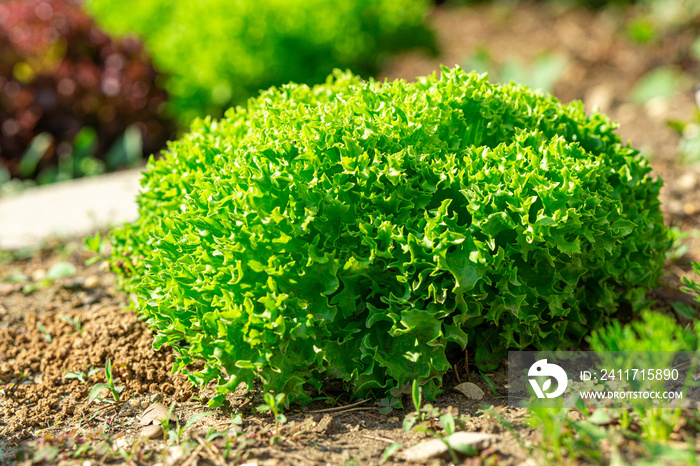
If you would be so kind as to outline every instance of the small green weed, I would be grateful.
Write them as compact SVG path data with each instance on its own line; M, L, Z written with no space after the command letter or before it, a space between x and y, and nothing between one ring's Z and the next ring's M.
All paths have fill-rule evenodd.
M51 343L52 341L52 336L41 322L37 322L37 327L38 329L42 334L44 338L47 343Z
M195 424L199 420L212 415L217 414L213 411L209 411L196 414L185 423L181 428L178 421L176 429L168 430L168 436L170 441L175 443L179 445L181 442L182 435L186 429Z
M82 334L84 330L82 327L81 317L79 315L77 319L78 320L75 320L67 316L63 315L59 315L59 318L72 325L78 332Z
M137 9L124 9L118 0L91 0L84 3L103 29L115 35L134 34L141 40L152 55L157 68L167 76L164 82L169 94L169 106L185 125L195 116L216 115L234 104L240 104L260 89L290 81L308 84L322 82L329 70L336 68L353 70L364 75L373 75L379 68L381 57L416 46L435 48L432 35L425 25L426 13L430 4L429 0L345 0L341 2L329 2L322 0L209 0L205 2L173 2L165 0L142 0ZM197 19L204 16L208 18L206 24Z
M688 164L695 164L700 162L700 110L694 109L691 117L686 120L671 120L667 121L668 126L675 130L680 137L678 145L678 159L681 163Z
M484 372L480 372L481 377L482 376L489 386L494 396L498 396L498 393L494 384L491 380Z
M166 435L172 441L179 444L180 435L181 433L179 429L179 419L176 423L176 426L173 430L172 420L172 416L176 403L177 402L173 401L170 406L168 410L167 414L164 418L160 419L160 421L165 438Z
M687 240L691 238L696 238L700 237L700 229L683 230L675 226L671 226L669 229L669 237L673 242L671 247L667 254L667 260L678 261L689 251L690 247Z
M65 379L77 379L81 383L85 383L91 377L95 374L101 370L98 368L90 368L90 370L86 372L80 371L74 371L66 372L68 373L62 377Z
M414 405L416 411L407 415L404 420L403 427L405 432L412 430L428 434L444 442L453 461L458 465L459 459L457 455L457 451L467 456L471 456L477 453L473 447L468 445L456 445L451 443L448 437L455 433L457 427L464 428L466 427L464 416L459 416L454 409L441 410L430 404L421 405L422 399L422 389L416 380L412 385L412 397ZM442 433L435 422L436 418L442 428Z
M104 388L108 388L115 402L120 402L120 398L119 394L124 390L124 386L115 386L116 380L113 378L111 360L108 359L105 368L105 375L106 383L99 383L93 386L88 395L88 404L98 398L101 390Z
M22 291L25 294L30 294L38 290L42 289L51 284L58 279L75 276L77 271L74 265L66 261L61 261L51 267L44 278L35 282L28 283L23 286Z
M272 414L275 424L275 433L272 441L275 443L279 440L279 429L280 425L286 423L287 419L285 415L281 411L284 407L286 396L283 392L276 395L274 395L268 391L264 396L265 403L257 407L257 412L261 413L264 412L269 412Z
M403 444L399 442L395 442L391 444L383 451L381 461L380 459L380 464L384 464L397 452L403 447Z
M613 430L607 430L597 425L592 415L589 420L573 421L569 416L569 409L562 407L561 409L545 408L531 408L529 422L530 426L540 431L541 439L531 450L538 452L540 457L545 464L561 464L583 460L593 461L598 463L602 461L602 454L600 450L600 442L604 440L610 443L614 456L619 454L618 450L622 440L622 436ZM603 416L599 415L600 421L604 421Z

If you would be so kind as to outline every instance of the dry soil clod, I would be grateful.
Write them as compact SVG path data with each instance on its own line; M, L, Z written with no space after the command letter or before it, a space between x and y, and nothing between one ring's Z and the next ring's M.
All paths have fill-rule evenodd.
M162 420L167 419L169 415L169 408L161 403L154 403L145 410L140 422L140 425L144 426L148 426L150 424L160 424ZM171 423L177 422L177 418L174 414L170 413L169 419Z
M144 438L153 439L159 438L163 433L162 426L159 424L152 424L145 427L141 430L140 436Z

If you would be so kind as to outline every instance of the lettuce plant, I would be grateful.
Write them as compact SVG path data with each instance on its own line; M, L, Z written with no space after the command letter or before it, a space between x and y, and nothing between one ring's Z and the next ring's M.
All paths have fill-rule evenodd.
M124 287L136 295L136 307L156 332L155 348L171 343L180 353L178 366L200 385L216 378L220 395L259 377L265 388L300 401L327 382L338 379L357 395L380 395L418 380L427 399L434 397L448 368L448 353L470 347L478 362L487 362L507 348L563 348L574 344L622 304L638 304L647 288L656 284L669 245L657 197L661 185L637 150L620 143L613 124L602 114L585 115L581 102L566 104L518 85L490 85L486 77L443 68L442 74L419 79L416 83L367 81L338 72L316 87L292 84L270 89L220 120L198 119L183 138L171 144L163 159L151 160L142 180L139 220L112 232L111 266L122 275ZM187 372L188 363L204 359L204 370Z
M114 34L134 34L144 42L158 70L167 74L166 88L169 92L171 109L181 122L189 124L193 116L216 115L232 104L240 104L263 89L291 81L309 83L322 82L333 68L349 68L360 74L374 74L383 60L393 53L413 47L435 48L434 39L424 23L430 0L212 0L196 1L140 0L137 8L128 8L123 0L87 0L86 5L103 27Z

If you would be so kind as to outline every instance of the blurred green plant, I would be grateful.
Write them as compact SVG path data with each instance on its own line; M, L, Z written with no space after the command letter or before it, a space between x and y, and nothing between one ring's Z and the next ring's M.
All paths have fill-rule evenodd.
M551 93L554 87L566 71L568 64L567 59L561 55L547 52L541 53L528 64L517 58L510 58L500 65L496 62L488 48L481 47L465 62L464 69L474 71L478 73L488 73L491 80L502 83L513 82L526 85L530 88L544 92Z
M529 410L529 425L540 432L540 440L528 448L536 455L540 464L602 464L621 465L630 464L641 465L682 464L693 465L697 464L695 452L694 436L699 432L691 428L686 434L685 448L668 444L670 429L680 427L676 410L655 408L650 408L629 413L623 408L613 409L599 408L592 412L579 412L575 414L571 409L538 408ZM632 453L633 463L628 463L624 454ZM696 417L695 410L685 411L689 417ZM603 443L607 445L605 455L601 448Z
M613 457L619 459L619 450L623 437L614 431L609 432L598 424L608 420L602 416L602 410L598 415L590 416L583 420L575 421L569 416L570 408L563 406L559 409L553 408L533 408L529 409L528 425L538 431L541 440L530 446L531 451L536 452L540 464L550 464L555 465L573 463L584 460L595 463L602 463L603 455L600 448L600 442L604 440L609 443L613 453Z
M697 302L700 303L700 284L694 280L685 277L682 279L685 286L685 290L695 293ZM696 275L700 275L700 263L693 263L693 268Z
M194 2L165 0L142 0L136 8L125 8L123 0L88 0L86 5L104 28L117 34L135 34L145 43L158 69L168 75L166 87L171 96L171 108L182 123L188 124L194 116L221 115L224 109L257 94L259 90L291 81L308 84L322 82L333 68L348 68L361 75L374 75L388 54L419 45L435 51L435 42L424 22L430 0L345 0L330 2L326 0L210 0Z
M632 40L640 44L647 44L652 43L659 38L660 34L659 28L656 25L651 19L645 16L641 16L630 19L625 26L625 34Z
M30 294L38 290L42 289L51 284L58 279L70 277L74 276L77 272L76 268L72 263L65 261L61 261L51 267L44 277L24 284L22 291L25 294Z
M680 138L678 145L678 161L683 164L695 164L700 162L700 111L696 108L692 111L692 116L687 120L670 120L666 122L672 129L676 130Z
M97 157L98 135L92 127L85 127L80 130L74 139L72 145L65 145L66 151L58 156L56 164L50 165L41 171L37 169L40 161L48 155L55 142L52 136L48 133L41 133L34 138L20 161L19 168L20 177L28 179L11 179L8 171L4 177L0 164L0 196L16 193L31 186L47 184L79 178L93 176L123 168L136 167L143 163L143 142L141 131L133 124L116 140L103 157L104 161Z
M165 428L166 423L171 424L170 420L175 403L174 401L169 410L168 415L162 422L164 430L167 434L168 440L172 443L179 445L182 443L183 435L184 431L195 424L200 420L206 417L216 414L216 412L212 411L202 412L193 416L181 427L179 421L176 421L176 425L172 428ZM210 430L208 435L215 435L214 431ZM215 433L221 436L221 434L226 435L226 433Z
M663 30L671 30L690 25L700 18L700 3L696 0L639 0L640 14L646 14L650 21L656 24Z
M691 80L683 71L670 67L663 66L652 70L640 78L630 92L630 96L633 101L640 105L646 104L655 99L668 99L678 92L685 92Z
M696 38L691 46L690 51L694 58L698 61L700 61L700 37Z
M50 167L37 174L35 172L36 166L35 162L42 158L51 144L50 136L46 133L42 133L36 137L23 157L20 163L20 172L22 176L27 177L35 176L39 185L100 174L106 171L112 171L118 168L133 167L138 165L142 162L143 148L141 132L135 125L127 127L123 134L119 136L104 156L104 161L97 158L96 153L98 142L98 134L92 127L83 127L75 137L71 146L65 153L59 156L58 165ZM33 148L37 139L41 140L41 148L33 154ZM25 164L27 158L31 161Z
M68 316L63 315L59 315L59 319L60 318L74 327L78 332L82 334L84 330L82 327L82 323L81 318L79 315L76 320Z
M608 352L634 352L639 361L626 361L636 367L670 367L674 352L697 352L700 348L700 323L696 320L692 325L681 326L672 316L649 310L641 312L640 318L622 326L619 321L615 320L605 327L593 332L588 339L592 350L603 354L604 361ZM645 440L649 445L668 441L672 433L676 429L683 412L682 408L650 407L631 404L631 406L622 406L607 411L624 420L628 426L630 419L634 420L645 435ZM645 358L657 361L654 365L639 363ZM610 366L624 368L620 363ZM651 352L647 357L643 352ZM690 376L696 372L691 369ZM663 382L659 388L663 390ZM665 359L666 363L660 363Z
M595 331L587 338L592 351L636 351L645 352L664 351L668 352L685 351L695 351L700 349L700 324L686 328L677 323L673 317L655 311L645 310L640 313L640 318L625 325L621 324L616 318L604 327Z
M390 460L403 446L403 444L399 442L392 443L383 451L381 460L380 460L379 464L383 464Z
M686 443L685 448L668 444L671 433L680 429L679 421L684 413L688 419L697 418L697 410L691 410L652 408L598 408L591 411L580 405L575 408L562 405L560 409L552 408L532 408L528 410L528 425L538 431L539 441L523 446L537 459L539 464L558 465L563 464L608 464L623 465L628 464L625 453L634 452L632 464L639 465L676 464L696 464L694 438L700 431L695 427L686 428ZM600 447L603 442L606 446L605 451ZM517 440L518 433L512 433ZM501 420L502 426L507 421Z
M690 247L689 243L686 241L690 238L696 238L700 237L700 230L696 229L689 230L685 230L675 226L669 226L669 236L673 243L667 254L667 260L675 261L679 260L689 251Z

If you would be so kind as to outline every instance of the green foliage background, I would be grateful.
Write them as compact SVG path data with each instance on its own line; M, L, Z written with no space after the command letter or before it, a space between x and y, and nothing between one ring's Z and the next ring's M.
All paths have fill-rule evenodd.
M158 70L171 75L165 86L172 97L172 108L183 123L189 124L193 116L218 115L231 104L239 104L262 89L292 81L302 83L321 83L334 67L347 68L364 75L373 75L381 61L393 52L415 46L424 46L434 51L435 45L431 32L425 27L424 20L430 0L295 0L209 0L197 1L143 0L133 7L127 7L122 0L87 0L86 5L106 30L117 34L134 33L144 42Z
M685 327L679 324L674 317L649 310L645 310L640 313L638 320L622 325L618 320L614 320L603 327L593 332L588 339L592 351L605 352L629 351L644 352L673 352L684 351L689 352L698 350L700 342L700 322L695 322Z
M642 303L645 290L657 282L669 244L657 197L661 183L635 149L620 144L614 125L602 114L585 115L581 102L563 105L554 98L517 85L491 85L484 76L444 69L442 75L420 78L417 83L368 81L340 72L315 88L293 84L271 89L219 120L196 120L190 133L172 144L164 158L151 161L143 179L138 222L113 231L111 264L124 277L123 285L138 296L137 309L157 332L155 346L178 343L180 368L197 359L207 361L204 370L187 373L200 384L216 378L222 394L259 376L267 390L289 393L292 401L309 397L308 389L339 378L356 394L379 396L419 379L428 400L437 394L451 351L469 347L483 365L509 348L563 349L575 343L621 305Z

